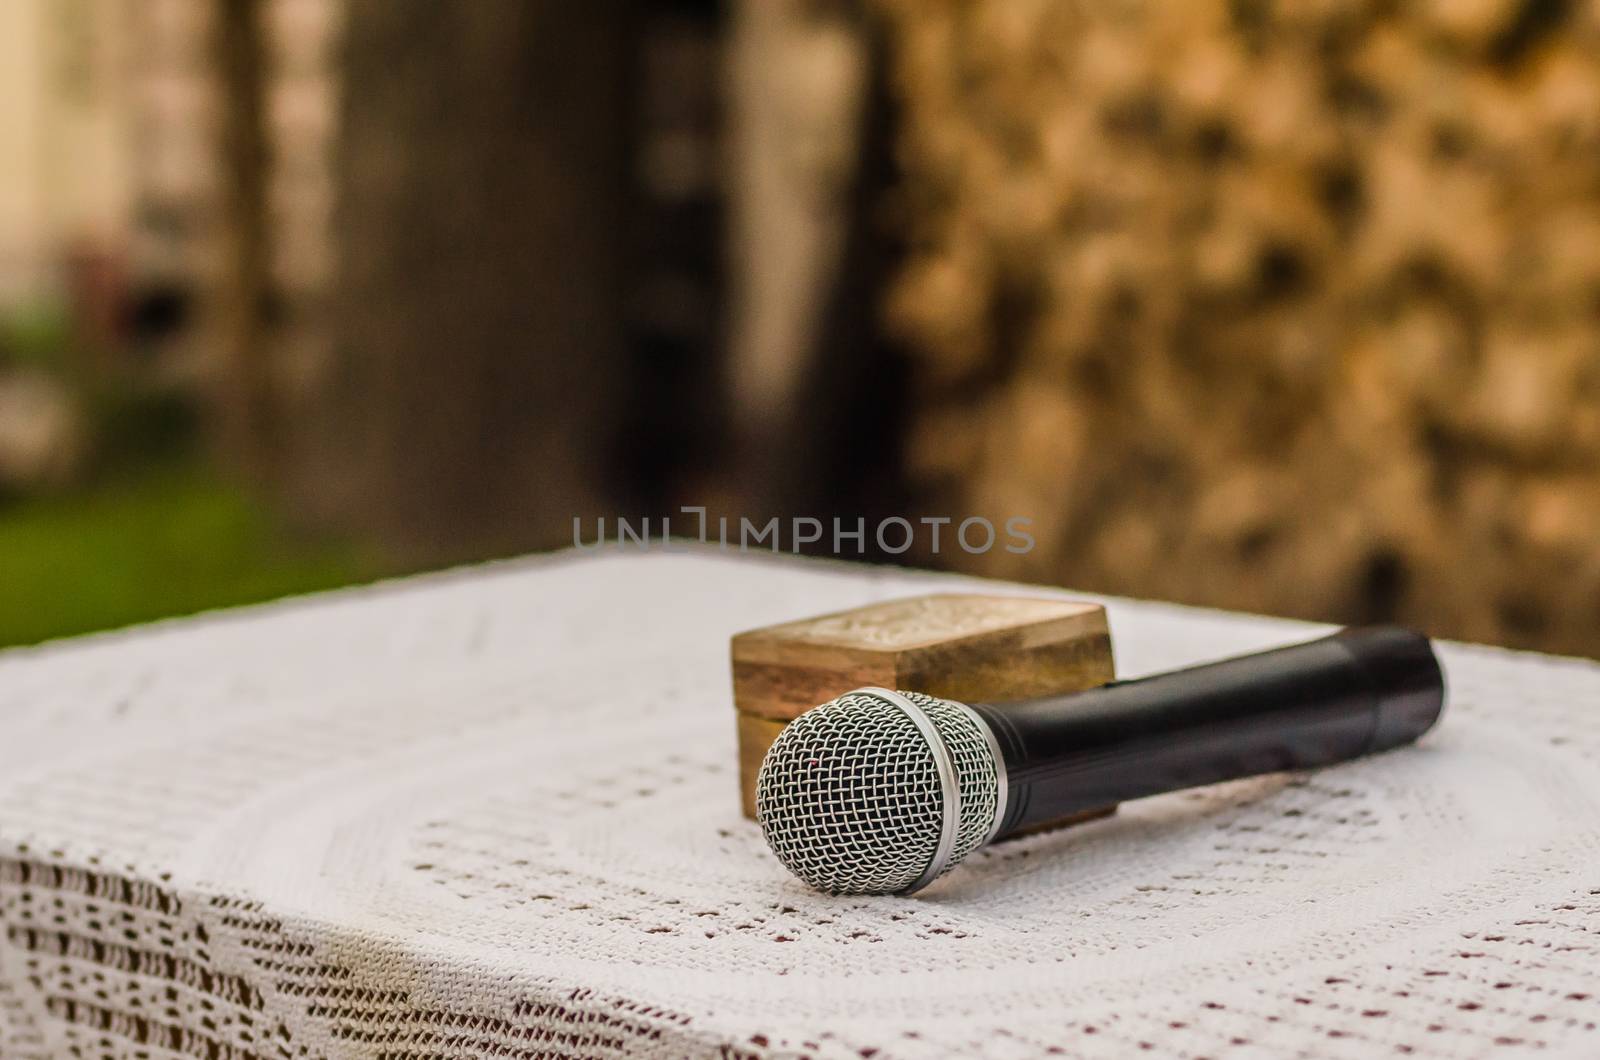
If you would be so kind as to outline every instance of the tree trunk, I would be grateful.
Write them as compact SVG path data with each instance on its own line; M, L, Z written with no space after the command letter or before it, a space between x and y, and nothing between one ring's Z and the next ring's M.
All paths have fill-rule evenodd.
M347 15L336 236L342 269L334 302L334 373L310 440L308 500L326 512L367 525L408 554L451 559L562 543L571 539L573 517L601 515L607 496L605 470L623 348L623 211L626 183L627 7L619 2L352 0Z
M271 160L264 115L265 69L260 0L220 0L215 13L213 44L220 85L221 112L219 130L221 267L209 340L216 343L216 401L214 407L220 443L225 459L259 481L276 471L278 423L267 309L270 303L270 248L266 199Z

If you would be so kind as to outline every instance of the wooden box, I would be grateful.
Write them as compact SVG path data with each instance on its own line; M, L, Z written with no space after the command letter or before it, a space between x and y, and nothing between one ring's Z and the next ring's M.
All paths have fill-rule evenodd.
M754 818L756 777L764 754L786 722L808 709L862 685L910 690L967 702L1002 701L1086 689L1114 679L1114 661L1105 612L1099 604L1050 598L957 594L937 594L890 601L741 633L732 638L731 650L744 814Z

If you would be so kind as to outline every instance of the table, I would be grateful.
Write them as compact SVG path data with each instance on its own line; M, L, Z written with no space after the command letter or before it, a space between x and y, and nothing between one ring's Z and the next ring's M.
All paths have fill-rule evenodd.
M0 653L0 1056L252 1057L615 1056L1019 1057L1040 1055L1325 1056L1600 1055L1600 666L1453 644L1442 648L1451 698L1444 722L1417 747L1310 775L1261 778L1128 804L1113 818L984 850L918 897L833 898L810 893L782 870L738 810L726 640L739 629L971 581L884 569L706 551L567 553ZM1113 599L1108 604L1122 674L1132 675L1310 637L1322 627Z

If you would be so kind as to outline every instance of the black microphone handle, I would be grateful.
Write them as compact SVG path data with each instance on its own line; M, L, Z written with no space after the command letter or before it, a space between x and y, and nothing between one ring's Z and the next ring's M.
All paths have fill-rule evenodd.
M1154 794L1265 773L1325 766L1412 742L1435 723L1443 707L1443 677L1428 638L1409 630L1389 626L1350 629L1307 643L1056 697L1001 704L971 704L996 733L1007 768L1007 797L997 839L1067 816Z

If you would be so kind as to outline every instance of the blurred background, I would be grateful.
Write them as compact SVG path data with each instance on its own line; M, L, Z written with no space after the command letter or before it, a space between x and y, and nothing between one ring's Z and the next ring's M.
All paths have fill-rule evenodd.
M1407 621L1439 635L1600 656L1600 4L1590 0L1051 2L1044 0L595 0L7 0L0 4L0 643L13 644L572 542L574 519L660 517L692 504L732 517L1030 516L1037 547L1027 554L914 553L895 559L1041 583L1334 621Z

